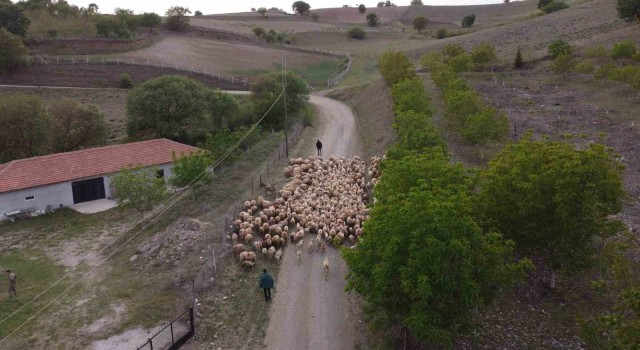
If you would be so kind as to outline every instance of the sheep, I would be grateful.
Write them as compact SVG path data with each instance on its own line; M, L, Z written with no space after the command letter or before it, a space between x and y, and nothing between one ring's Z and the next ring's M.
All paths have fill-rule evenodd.
M257 241L253 242L253 245L255 249L255 251L261 251L262 247L262 241Z
M298 251L301 250L304 244L304 242L305 241L301 240L296 244L296 247Z
M325 277L325 281L329 280L328 279L329 269L330 268L329 263L329 259L328 257L324 257L323 264L323 268Z
M325 242L321 242L320 250L323 255L325 254L326 250L326 246Z
M233 233L231 236L232 241L233 245L236 245L237 244L238 236L236 233Z
M279 249L276 251L275 258L278 264L280 264L283 256L282 249Z
M300 250L297 250L296 254L297 256L297 262L298 266L301 264L302 260L302 254Z
M243 261L251 261L255 262L257 257L255 253L256 252L244 252L247 253L244 257Z
M238 256L240 262L244 261L246 256L249 253L246 251L242 251L244 252L241 252Z
M275 247L270 247L268 251L270 257L275 257L276 251Z
M255 264L255 262L251 261L243 261L241 264L242 267L246 269L244 270L250 270Z
M308 244L308 253L313 253L314 248L314 244L312 240L310 240Z
M248 244L252 241L252 235L250 234L246 234L245 239L245 243Z
M242 252L246 251L246 247L242 244L236 244L232 249L235 256L237 256Z
M267 248L262 248L261 254L262 253L263 255L267 255L268 253L268 252Z

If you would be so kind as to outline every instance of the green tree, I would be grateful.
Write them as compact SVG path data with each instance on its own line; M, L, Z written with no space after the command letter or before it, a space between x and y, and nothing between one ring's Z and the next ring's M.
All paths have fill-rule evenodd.
M370 27L375 27L379 26L379 21L378 16L374 13L370 13L366 15L367 25Z
M257 12L263 17L265 17L267 12L267 9L265 7L262 7L258 8Z
M631 59L636 53L636 43L629 39L625 39L614 44L612 48L611 57L614 59L626 58Z
M585 57L590 58L595 58L608 57L609 53L607 49L602 45L596 45L585 50L585 54L584 52Z
M359 13L364 14L366 11L366 6L364 4L360 4L358 7L358 9Z
M412 23L413 27L413 28L417 30L419 33L427 27L429 21L428 20L425 16L419 16L415 18L414 19Z
M575 66L575 70L579 73L584 74L590 74L594 72L595 68L593 62L589 61L590 60L586 60L579 63Z
M256 82L252 83L250 89L252 93L252 100L254 104L255 111L259 117L265 114L278 98L283 90L283 78L282 74L276 73L272 73L259 76ZM287 112L289 116L294 116L307 106L310 90L306 83L293 72L289 72L286 77L287 83L285 92ZM284 95L273 107L264 120L263 124L276 130L280 130L284 128L285 119L284 112Z
M140 15L140 21L139 19L140 26L148 28L150 32L153 32L153 28L162 24L162 20L160 16L158 14L154 13L142 13L144 14Z
M120 22L115 18L111 16L102 15L97 19L95 24L96 28L96 34L103 37L108 38L112 35L117 35L117 34L121 28Z
M560 269L574 269L584 266L595 249L594 238L608 236L617 230L618 224L610 217L621 210L624 192L621 178L622 166L616 161L612 150L598 144L593 144L578 150L572 144L543 140L533 141L531 135L527 135L517 143L510 143L490 162L489 167L479 175L478 185L481 190L477 196L478 213L485 228L503 233L508 238L514 240L521 251L535 251L543 257L552 271L550 285L555 288L556 272Z
M255 27L252 30L255 36L256 35L257 37L261 37L265 34L265 30L261 27L257 27L259 26Z
M472 60L470 56L466 54L462 54L453 57L446 60L446 62L456 73L463 72L467 72L473 69L473 64Z
M559 73L566 73L571 71L576 67L576 62L572 55L563 53L557 56L551 66L552 71Z
M490 141L498 142L503 140L507 135L509 126L508 119L505 113L499 112L496 108L490 107L486 107L481 109L478 113L470 115L466 120L462 132L465 141L474 144L481 144Z
M106 143L109 132L109 126L106 121L104 114L94 105L84 105L71 99L65 98L65 99L52 101L49 107L50 122L49 129L51 144L51 150L54 152L66 152L96 146L100 146Z
M358 27L355 27L348 30L347 35L349 38L360 40L364 39L366 35L366 33L362 28Z
M12 69L22 66L26 64L26 58L28 51L20 37L10 32L4 28L0 28L0 74Z
M168 29L176 31L185 31L189 30L190 26L190 20L188 16L192 12L187 8L178 6L174 6L169 8L166 13L167 18L165 24Z
M540 9L545 13L550 13L569 8L569 6L566 2L562 1L552 1L552 2L545 6Z
M117 18L120 23L120 28L125 28L132 34L128 35L124 35L120 34L119 37L134 37L136 34L140 25L140 18L134 14L133 10L126 9L120 8L116 8L114 12Z
M447 37L447 29L445 28L441 28L437 29L435 37L438 39L443 39Z
M393 110L396 115L402 112L411 111L423 114L427 116L431 116L432 112L430 107L430 103L429 99L425 93L422 79L416 76L416 77L405 79L393 85L391 90L393 103Z
M445 56L449 57L453 57L464 54L467 52L461 44L448 44L443 47L442 52Z
M127 101L127 131L129 136L135 139L144 139L162 137L181 142L193 144L199 141L203 141L207 133L214 131L217 125L221 125L225 119L234 118L238 110L236 101L235 108L229 104L231 97L215 91L194 80L179 76L164 76L146 81L132 90Z
M380 71L385 81L389 87L405 79L412 78L416 76L415 68L413 64L403 52L390 50L383 53L378 62Z
M631 21L638 17L638 15L640 12L640 0L617 0L617 10L619 18L627 21Z
M538 9L541 9L546 6L550 4L553 0L538 0L538 4L537 5Z
M523 278L524 270L531 264L526 262L510 263L513 244L494 233L484 234L471 217L470 206L469 182L461 165L450 164L449 159L438 150L424 155L413 154L397 161L387 160L384 165L384 174L375 190L377 202L366 225L364 235L356 250L345 250L343 255L349 267L348 288L357 290L367 303L380 311L372 315L375 323L388 331L407 329L421 342L451 347L455 334L471 327L473 311L491 301L499 289Z
M23 10L10 2L7 4L0 4L0 28L4 28L10 32L21 37L25 37L28 31L28 28L30 24L30 20L24 15Z
M204 184L209 184L212 180L212 175L207 169L213 164L209 152L201 151L189 154L182 154L177 157L175 153L172 155L173 159L172 175L169 180L172 185L178 187L192 186L192 192L193 198L195 201L195 192Z
M445 118L446 118L461 126L465 124L468 118L473 115L480 113L481 109L481 103L480 98L475 91L467 90L454 90L445 95L445 106L446 104Z
M197 10L194 12L194 16L202 16L203 14L201 11Z
M555 58L562 54L568 54L568 55L572 54L573 50L573 48L570 43L563 39L558 38L554 40L549 44L548 49L549 55L550 53L553 58Z
M474 65L477 69L484 69L488 65L498 60L496 52L494 45L488 42L483 42L477 46L472 50L470 55L472 61Z
M120 76L119 83L119 87L125 89L129 89L133 87L134 85L132 80L129 74L127 73L122 73Z
M143 168L139 166L132 167L123 169L122 171L110 177L111 182L115 189L115 194L119 206L135 208L142 214L146 211L151 210L153 204L162 200L166 195L166 189L164 179L157 177L158 169L154 168Z
M516 69L520 69L524 67L524 62L522 53L521 48L518 48L517 51L514 61L514 68Z
M410 4L410 5L414 6L419 5L423 5L423 4L422 0L412 0Z
M0 96L0 136L0 163L8 162L12 160L26 158L46 154L48 151L48 130L49 118L42 100L39 96L34 95L16 94Z
M292 10L296 13L300 14L301 15L306 15L309 11L311 8L310 4L307 3L303 1L295 1L292 5Z
M464 28L468 28L472 27L475 22L476 17L475 14L469 14L471 15L467 15L464 17L463 18L461 26Z

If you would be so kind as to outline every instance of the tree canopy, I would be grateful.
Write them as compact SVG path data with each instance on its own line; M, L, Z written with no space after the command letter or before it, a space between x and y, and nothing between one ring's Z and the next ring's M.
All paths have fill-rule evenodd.
M311 8L310 4L307 3L303 1L295 1L292 5L292 10L296 13L303 15L307 14L308 12Z
M158 176L158 168L142 168L138 166L133 167L124 169L120 172L111 176L111 182L114 186L115 190L115 194L119 205L123 207L132 207L142 213L151 209L153 204L160 201L166 194L166 190L164 178Z
M419 16L415 18L414 19L412 23L413 27L413 28L420 32L425 29L426 29L427 26L429 21L428 20L425 16Z
M366 6L364 4L360 4L358 7L358 9L359 13L364 14L366 11Z
M175 6L168 9L166 13L167 18L165 24L168 29L176 31L187 31L190 26L190 20L188 16L192 12L187 8L179 6Z
M127 129L129 136L138 139L162 137L181 142L193 144L200 141L204 141L206 134L212 132L221 127L230 119L235 118L239 112L239 106L237 101L234 97L222 92L213 90L194 80L179 76L164 76L144 82L132 90L127 101Z
M472 27L475 22L476 17L475 14L471 14L463 17L462 24L460 25L464 28L467 28Z
M377 14L373 13L368 13L366 17L368 27L377 27L379 24L379 20Z
M25 64L26 64L27 49L19 36L12 33L4 28L0 28L0 75L10 69L16 68Z
M265 114L277 99L283 88L283 76L279 73L270 73L259 77L251 86L252 98L254 105L255 111L260 118ZM286 77L287 83L286 92L286 104L288 116L294 116L306 106L309 99L310 90L306 83L293 72L288 72ZM284 98L281 98L279 102L274 106L266 117L263 122L264 126L279 130L283 129L285 121L284 112Z
M46 154L48 149L48 116L43 102L41 98L34 95L17 94L13 95L0 96L0 138L0 163L4 163L12 160L31 157Z
M521 250L531 250L542 254L553 271L564 268L575 268L584 265L593 251L595 237L605 237L615 231L617 223L609 218L621 210L624 192L621 177L622 166L615 161L612 150L596 143L579 149L568 143L544 140L535 141L528 135L517 143L510 143L490 163L488 168L480 173L478 184L480 191L477 197L477 206L481 221L486 229L499 231L509 239L513 239Z
M617 0L617 6L618 17L627 21L631 21L640 16L640 0Z
M384 79L388 86L392 86L401 80L414 77L416 74L414 65L403 52L390 50L384 53L379 59L379 69Z
M143 27L149 28L150 32L153 32L153 28L161 25L162 24L162 20L160 16L158 14L154 13L143 13L140 17L139 24Z
M30 20L24 15L23 11L19 6L13 5L10 1L7 3L0 3L0 28L4 28L10 32L14 34L22 37L26 36L30 24Z
M109 127L102 112L95 105L83 105L76 101L67 98L51 102L49 107L51 143L51 150L54 152L64 152L76 150L87 147L102 145L106 143L109 131Z

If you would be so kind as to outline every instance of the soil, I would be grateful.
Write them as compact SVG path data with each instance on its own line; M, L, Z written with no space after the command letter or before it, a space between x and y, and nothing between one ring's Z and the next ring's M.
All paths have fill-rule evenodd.
M73 54L77 55L110 53L119 52L124 52L141 48L152 44L160 38L160 35L156 33L143 33L136 38L131 40L117 39L98 39L94 38L88 39L67 39L63 38L59 39L27 40L29 53L33 55L62 55Z
M362 153L358 139L358 135L355 122L355 118L348 106L338 101L318 95L311 95L310 102L316 106L318 110L318 115L321 122L318 132L318 138L323 144L322 152L325 157L332 156L350 158L357 155L361 157ZM316 154L315 143L309 151L309 154Z

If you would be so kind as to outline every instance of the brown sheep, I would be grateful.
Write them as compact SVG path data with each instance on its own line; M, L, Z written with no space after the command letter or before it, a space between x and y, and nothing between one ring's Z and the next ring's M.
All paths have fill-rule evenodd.
M236 244L232 249L235 256L237 256L242 252L246 251L246 247L242 244Z

